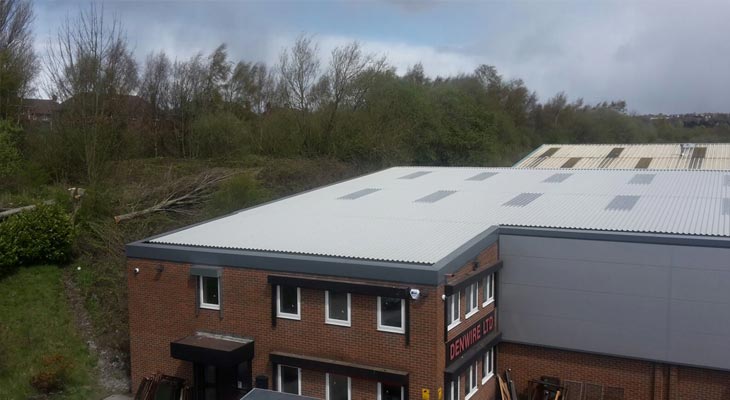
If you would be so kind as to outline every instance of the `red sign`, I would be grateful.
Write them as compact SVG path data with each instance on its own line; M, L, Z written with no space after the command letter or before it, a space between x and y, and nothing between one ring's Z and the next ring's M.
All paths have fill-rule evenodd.
M457 359L470 348L478 343L494 330L495 326L495 312L493 310L458 336L450 341L446 345L446 364L448 365Z

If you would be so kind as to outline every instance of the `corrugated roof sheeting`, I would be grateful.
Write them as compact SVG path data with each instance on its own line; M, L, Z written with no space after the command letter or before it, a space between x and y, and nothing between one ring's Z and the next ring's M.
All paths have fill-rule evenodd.
M697 144L690 144L689 150L681 157L681 144L589 144L571 145L546 144L541 146L527 157L513 166L519 168L552 169L557 168L586 169L634 169L641 158L652 158L649 169L690 169L713 170L730 170L730 144L723 143ZM569 160L580 158L572 167L563 167ZM547 150L558 148L548 157L541 157ZM611 152L616 148L624 148L616 157L612 157L617 151ZM700 163L696 158L693 162L693 155L704 155ZM701 148L706 148L706 152L702 152Z
M505 225L730 237L730 215L724 214L726 198L730 198L730 186L725 185L727 172L711 171L651 171L655 176L649 185L628 184L636 174L636 170L571 170L572 176L560 185L543 181L566 170L548 170L493 168L428 168L432 172L415 179L398 179L423 168L393 168L247 210L151 240L156 243L267 251L429 264L436 263L465 243L494 225ZM615 196L641 196L631 210L612 211L605 209ZM523 208L502 206L522 193L542 193ZM425 204L415 202L445 188L456 192L433 203ZM337 200L364 188L379 188L376 194L363 196L353 201ZM467 180L480 173L498 173L483 181Z

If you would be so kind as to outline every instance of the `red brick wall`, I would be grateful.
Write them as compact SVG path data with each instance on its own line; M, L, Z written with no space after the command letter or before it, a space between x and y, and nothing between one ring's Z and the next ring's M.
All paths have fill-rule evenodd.
M578 352L549 349L541 347L506 343L501 343L498 347L498 372L502 373L509 368L519 394L526 395L528 380L536 380L543 376L557 377L563 381L567 380L602 385L606 391L608 387L622 388L625 400L723 400L730 399L730 373L696 368L673 366L659 363L607 356L595 355Z

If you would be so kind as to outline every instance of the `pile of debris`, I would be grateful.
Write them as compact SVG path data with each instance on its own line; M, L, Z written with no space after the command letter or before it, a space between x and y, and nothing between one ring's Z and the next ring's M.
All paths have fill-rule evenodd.
M185 384L185 380L181 378L160 374L144 377L137 390L134 400L192 400L193 397L191 388Z

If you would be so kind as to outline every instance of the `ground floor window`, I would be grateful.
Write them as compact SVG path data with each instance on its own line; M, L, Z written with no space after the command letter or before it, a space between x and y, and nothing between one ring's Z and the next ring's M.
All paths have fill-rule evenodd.
M280 392L301 395L301 369L299 368L282 365L278 365L278 388Z
M377 400L404 400L404 390L403 386L395 385L384 383L378 383L378 395Z
M466 386L467 391L465 399L471 398L477 391L478 382L477 375L477 367L478 365L476 360L469 368L468 371Z
M482 383L486 383L489 379L493 377L494 373L494 348L492 348L483 355L482 375Z
M351 396L351 380L349 377L341 375L326 373L326 400L350 400Z

